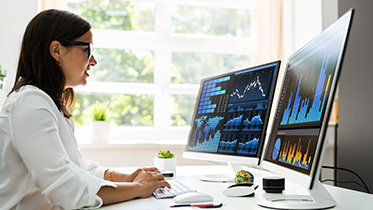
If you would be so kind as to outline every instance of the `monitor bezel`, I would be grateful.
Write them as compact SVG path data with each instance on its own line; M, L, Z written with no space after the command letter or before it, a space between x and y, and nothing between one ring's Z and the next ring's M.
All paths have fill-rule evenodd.
M256 157L241 156L235 155L214 153L208 152L198 151L194 151L188 150L188 144L191 137L191 132L198 108L198 103L201 98L201 93L203 86L204 82L210 80L234 74L239 72L248 70L261 68L272 65L275 65L276 67L273 80L270 88L272 89L271 93L269 97L268 106L273 105L273 100L275 93L276 84L278 80L279 73L281 65L280 59L275 61L259 65L233 71L201 79L200 86L193 113L193 117L191 123L191 128L188 135L187 143L184 150L183 154L183 158L202 160L222 162L237 164L254 167L258 166L260 161L263 149L265 138L267 134L268 127L270 114L273 108L272 106L267 110L266 117L266 122L263 127L263 132L265 132L262 139L259 143L258 153L257 153Z
M270 162L265 159L265 154L262 155L260 162L260 167L282 176L300 185L312 190L316 181L318 180L321 172L323 157L328 143L325 137L327 128L329 121L331 113L335 95L338 83L337 82L339 78L342 64L345 53L347 42L351 29L351 25L353 17L354 10L352 8L339 18L336 22L341 19L348 18L348 22L344 32L345 33L342 45L337 62L335 72L330 89L330 95L327 102L325 112L323 117L317 144L315 155L315 159L310 171L309 175L305 174L289 168ZM282 80L282 84L284 84L289 67L291 59L298 55L302 50L310 45L315 41L316 41L331 29L334 23L326 29L300 49L291 56L288 60L285 70L286 71ZM271 126L269 126L270 131L266 131L269 135L266 138L265 144L263 147L263 153L266 153L268 148L271 135L277 135L272 133L272 130L276 121L274 119ZM280 100L278 100L276 106L276 111L277 111ZM279 99L281 96L280 92Z

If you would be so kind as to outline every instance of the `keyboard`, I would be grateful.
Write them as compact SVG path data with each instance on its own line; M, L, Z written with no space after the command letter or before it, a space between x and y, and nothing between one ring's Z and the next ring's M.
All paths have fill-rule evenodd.
M168 187L162 188L158 188L154 193L153 191L153 196L158 199L165 198L172 198L176 196L177 195L182 194L188 192L194 192L197 190L192 189L187 186L176 180L167 180L167 181L171 186L171 188L166 188Z

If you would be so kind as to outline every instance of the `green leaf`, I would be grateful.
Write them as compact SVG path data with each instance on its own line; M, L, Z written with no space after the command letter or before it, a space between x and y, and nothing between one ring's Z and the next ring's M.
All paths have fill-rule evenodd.
M7 71L5 70L4 69L4 73L0 64L0 77L6 77L6 75Z
M109 101L108 101L105 103L100 103L99 101L95 101L97 102L91 106L93 118L94 121L106 121L107 119L107 115L106 113L109 105Z
M171 158L175 157L175 155L169 151L159 151L158 154L158 158Z

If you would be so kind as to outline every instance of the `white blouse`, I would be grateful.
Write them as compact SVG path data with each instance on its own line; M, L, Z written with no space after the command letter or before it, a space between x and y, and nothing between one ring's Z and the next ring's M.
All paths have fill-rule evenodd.
M96 194L102 186L108 186L117 187L113 183L102 179L107 168L101 167L98 163L83 159L79 150L74 134L72 119L68 120L58 109L50 97L45 92L31 85L23 87L20 91L12 93L7 99L0 114L0 209L15 209L19 210L26 209L66 209L97 208L102 205L102 199Z

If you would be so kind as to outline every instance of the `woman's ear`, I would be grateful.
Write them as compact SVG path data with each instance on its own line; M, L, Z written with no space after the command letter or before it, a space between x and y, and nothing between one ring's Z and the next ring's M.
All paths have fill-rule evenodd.
M62 45L57 41L55 40L51 42L49 49L50 53L52 56L57 62L60 61L61 57L60 55L61 47Z

